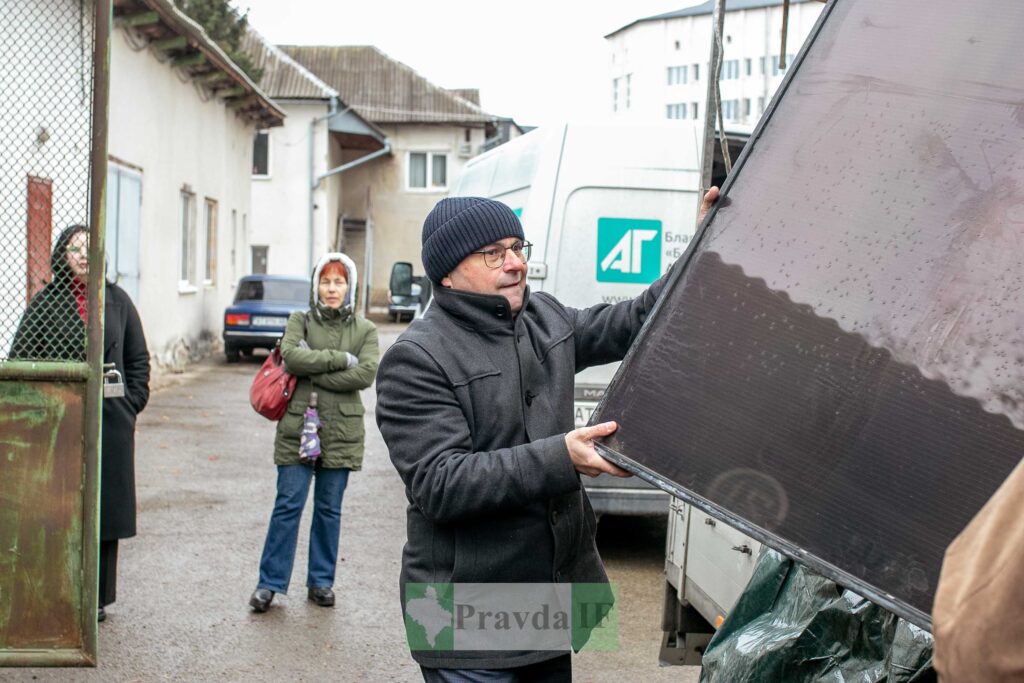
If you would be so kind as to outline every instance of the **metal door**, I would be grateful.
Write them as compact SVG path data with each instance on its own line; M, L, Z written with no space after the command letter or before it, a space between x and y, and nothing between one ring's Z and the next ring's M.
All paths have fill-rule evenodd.
M26 303L48 283L50 276L49 254L50 250L50 237L52 233L52 180L29 175L28 180L27 196L28 214L26 238L27 242L27 293Z
M108 277L117 282L137 306L139 293L139 241L142 193L142 178L140 174L115 164L110 164L108 171L106 211L106 238Z

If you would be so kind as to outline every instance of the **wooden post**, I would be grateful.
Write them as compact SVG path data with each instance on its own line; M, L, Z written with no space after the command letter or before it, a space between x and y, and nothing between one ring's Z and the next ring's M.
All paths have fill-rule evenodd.
M196 52L174 58L171 63L175 67L196 66L201 65L206 63L207 59L205 54L201 52Z
M151 45L156 49L160 51L166 51L185 48L189 45L185 36L174 36L167 38L159 39L152 41Z
M116 18L116 23L120 26L136 27L153 25L159 23L160 18L157 12L153 11L149 11L128 15L122 15Z

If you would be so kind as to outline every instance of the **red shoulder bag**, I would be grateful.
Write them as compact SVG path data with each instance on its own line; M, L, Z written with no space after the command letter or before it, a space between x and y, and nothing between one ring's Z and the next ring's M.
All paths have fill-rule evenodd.
M297 382L297 378L286 371L281 354L279 342L271 352L254 378L249 391L250 402L254 410L265 418L275 421L280 420L285 414ZM308 330L308 319L304 318L304 337Z

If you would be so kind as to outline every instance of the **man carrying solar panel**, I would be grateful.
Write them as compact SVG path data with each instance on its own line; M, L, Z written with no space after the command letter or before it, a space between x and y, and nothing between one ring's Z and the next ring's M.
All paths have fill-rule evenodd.
M406 485L408 523L401 578L404 606L409 583L606 584L607 577L595 543L596 521L578 474L630 476L598 455L592 441L615 431L614 421L573 430L574 374L587 367L622 360L668 279L663 277L633 300L581 309L567 308L546 293L530 293L526 283L530 246L518 217L503 203L476 197L450 197L439 202L425 219L422 235L422 261L435 288L433 304L384 355L377 375L377 420L393 462ZM426 681L571 680L570 652L547 650L413 650ZM704 196L701 219L718 196L715 187Z

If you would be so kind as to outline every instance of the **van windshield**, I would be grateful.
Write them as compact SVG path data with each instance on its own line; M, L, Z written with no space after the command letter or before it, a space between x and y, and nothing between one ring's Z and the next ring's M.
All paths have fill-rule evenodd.
M236 302L259 300L282 301L304 303L309 300L310 288L309 283L303 280L243 280L239 285L238 291L234 300Z

